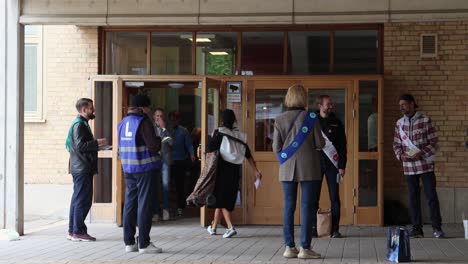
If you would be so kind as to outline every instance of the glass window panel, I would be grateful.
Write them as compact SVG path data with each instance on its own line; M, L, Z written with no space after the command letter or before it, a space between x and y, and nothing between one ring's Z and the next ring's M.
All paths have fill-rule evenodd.
M287 92L287 89L265 89L260 90L256 90L255 101L256 112L255 115L255 151L272 151L272 145L274 129L274 121L277 116L285 111L287 109L284 105L284 98Z
M370 81L359 81L359 152L376 152L378 149L378 80L372 80Z
M378 164L378 160L359 160L359 206L364 207L368 207L377 206L378 198L377 194Z
M26 36L38 36L40 28L39 27L41 26L30 25L25 25L24 30L25 37Z
M196 55L197 63L197 74L202 75L234 75L236 61L237 43L237 33L233 32L229 33L224 32L206 33L197 33L197 51Z
M110 80L106 82L95 82L95 95L94 102L96 118L93 120L95 129L94 134L96 138L106 138L110 145L113 139L113 102L112 104L113 96L113 84ZM96 203L112 203L112 159L108 158L98 158L98 175L95 179L95 186L94 190L95 200Z
M147 74L147 32L106 32L106 74L119 74L142 75Z
M377 73L378 53L377 45L378 35L378 30L349 30L347 31L335 31L335 60L334 71L337 73Z
M340 121L346 126L346 118L345 120L346 112L346 104L345 106L346 98L346 94L345 89L335 88L317 89L308 89L309 105L308 110L313 111L318 110L317 101L317 97L321 95L329 95L333 103L333 112Z
M330 69L330 32L323 31L319 32L310 32L305 31L301 32L288 32L288 40L289 64L288 69L291 74L303 74L324 73L328 73Z
M151 74L156 75L162 75L166 74L170 75L181 74L192 74L192 32L184 33L174 33L158 32L156 33L152 33L151 38Z
M38 44L26 44L24 52L24 62L25 60L24 69L24 87L25 91L24 98L24 107L26 112L33 112L37 111L37 90L38 78L37 74L38 70L37 59Z
M243 75L277 74L283 74L283 62L284 32L243 32L242 47L242 67Z

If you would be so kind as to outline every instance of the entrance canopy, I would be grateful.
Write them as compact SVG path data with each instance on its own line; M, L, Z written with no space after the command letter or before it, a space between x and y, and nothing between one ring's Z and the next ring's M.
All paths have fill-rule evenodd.
M402 1L397 0L381 1L353 0L354 1L328 0L313 1L305 0L239 0L235 1L219 0L188 0L139 1L77 0L66 1L56 0L26 0L21 2L20 15L20 23L27 24L62 24L85 25L172 25L233 24L286 24L371 23L420 21L422 15L426 21L454 20L468 18L468 5L467 1L451 0L442 1L434 0L424 0Z

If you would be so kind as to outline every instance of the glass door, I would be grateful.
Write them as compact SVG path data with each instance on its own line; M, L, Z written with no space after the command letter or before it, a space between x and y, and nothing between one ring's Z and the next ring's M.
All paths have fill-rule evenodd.
M354 189L356 194L354 203L356 207L355 220L355 224L362 225L383 225L383 172L382 168L383 160L383 144L382 87L382 77L373 78L364 78L356 80L354 84L355 90L355 95L354 108L356 109L355 128L355 134L354 139L356 143L356 147L353 154L356 158Z
M225 107L221 95L221 81L205 77L202 82L201 91L202 102L201 137L201 168L203 168L205 160L205 153L213 133L220 125L221 114ZM202 226L208 225L213 216L213 210L202 206L200 213L200 222Z
M98 174L94 177L93 202L90 214L90 221L95 222L118 222L119 198L117 194L118 176L119 167L117 157L117 137L115 129L120 118L121 119L119 105L120 96L118 79L114 77L97 77L92 79L92 98L94 102L96 117L91 124L93 132L95 138L107 138L108 145L98 151Z

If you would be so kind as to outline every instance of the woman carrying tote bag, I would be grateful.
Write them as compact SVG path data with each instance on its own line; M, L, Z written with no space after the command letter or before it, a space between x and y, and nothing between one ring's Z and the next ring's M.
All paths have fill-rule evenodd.
M229 109L225 109L222 116L223 122L223 126L215 130L208 147L208 152L219 151L219 155L216 182L213 195L216 199L215 205L209 207L216 208L213 221L208 227L207 230L210 235L216 235L217 224L221 221L223 215L227 225L223 238L229 238L237 234L237 232L231 221L231 213L234 209L237 197L241 172L241 166L245 157L256 172L256 178L261 180L262 174L258 169L247 144L246 135L240 131L235 126L236 118L234 112Z

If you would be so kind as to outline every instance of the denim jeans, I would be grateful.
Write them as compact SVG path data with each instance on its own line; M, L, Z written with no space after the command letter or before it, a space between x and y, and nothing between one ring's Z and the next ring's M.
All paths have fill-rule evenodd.
M170 176L171 178L170 170L171 166L167 163L163 162L161 170L162 186L163 208L168 210L170 207ZM159 192L155 192L155 203L153 207L154 207L154 214L161 214L159 194ZM160 177L157 177L156 181L160 181ZM156 188L159 184L155 184Z
M419 180L421 179L423 185L426 198L429 206L432 224L432 227L437 230L440 230L442 225L442 220L441 218L439 201L436 189L436 181L434 172L430 172L421 174L413 175L406 175L406 180L408 185L409 195L409 201L411 214L411 218L413 227L418 228L422 228L421 206L420 191L420 187Z
M68 232L75 234L87 234L87 227L84 222L91 207L92 203L93 177L93 175L89 173L73 173L73 194L72 196L69 214L69 225Z
M138 238L139 248L146 248L150 242L150 238L149 236L152 224L152 209L154 197L153 192L154 180L160 172L159 170L155 171L151 171L142 173L125 173L125 185L126 183L123 223L124 239L125 245L130 245L135 244L135 240L136 226L138 226L139 231Z
M313 228L312 215L317 214L313 210L313 205L317 202L318 198L317 193L319 193L321 186L321 181L317 180L318 181L304 181L300 182L301 188L301 246L305 249L310 249L312 237L312 226ZM283 192L284 196L283 223L283 234L286 246L295 247L294 236L294 214L296 206L298 182L282 181Z
M332 232L339 232L340 212L341 204L339 194L339 185L336 181L338 172L338 169L330 162L327 163L321 162L321 169L322 175L325 175L326 180L329 193L329 197L331 205L332 223ZM319 208L319 199L314 206L315 213ZM312 219L315 227L317 224L317 219L315 214ZM320 200L320 195L321 189L319 189L318 196Z

